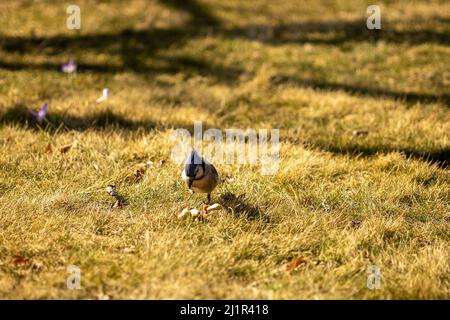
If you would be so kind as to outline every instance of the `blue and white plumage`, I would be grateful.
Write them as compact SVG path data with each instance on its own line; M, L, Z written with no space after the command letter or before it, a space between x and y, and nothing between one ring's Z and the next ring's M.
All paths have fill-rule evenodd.
M201 193L207 193L207 198L208 204L210 201L210 195L219 182L219 176L217 171L215 167L201 156L193 149L187 158L185 164L184 168L182 172L182 179L187 183L188 187L192 192Z

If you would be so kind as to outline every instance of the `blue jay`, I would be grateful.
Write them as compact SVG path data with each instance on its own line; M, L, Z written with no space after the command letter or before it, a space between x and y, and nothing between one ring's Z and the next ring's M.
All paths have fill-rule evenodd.
M198 154L194 148L186 159L184 170L182 172L182 178L187 184L192 193L196 192L199 193L207 193L207 204L209 204L211 200L211 193L219 182L219 176L217 171L215 167Z

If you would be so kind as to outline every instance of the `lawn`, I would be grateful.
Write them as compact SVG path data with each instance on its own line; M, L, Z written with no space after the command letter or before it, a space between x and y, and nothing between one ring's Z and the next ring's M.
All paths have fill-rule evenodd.
M450 299L450 290L450 70L450 1L380 1L382 30L366 29L366 7L373 2L357 0L284 1L190 0L74 1L81 9L81 30L66 29L66 3L48 0L0 2L0 299ZM184 207L200 207L206 197L190 194L181 177L182 166L171 159L174 129L184 128L193 131L194 121L201 121L204 128L280 129L280 164L275 175L261 175L260 165L215 164L223 181L212 194L213 201L223 205L204 221L176 218ZM79 266L82 286L78 291L66 288L70 265ZM126 201L122 207L114 208L105 188L113 182ZM382 278L379 288L367 287L369 266L378 266ZM39 109L47 101L50 109L43 123L35 123L28 109ZM79 63L76 74L61 73L60 66L72 57ZM110 90L108 101L96 103L104 87ZM150 160L153 164L136 174L136 168Z

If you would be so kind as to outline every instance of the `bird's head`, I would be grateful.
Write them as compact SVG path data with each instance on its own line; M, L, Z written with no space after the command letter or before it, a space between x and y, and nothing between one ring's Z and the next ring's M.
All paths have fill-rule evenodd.
M186 175L189 179L188 183L190 188L194 180L200 179L204 176L205 170L205 163L202 157L193 149L186 159L185 166L184 170Z

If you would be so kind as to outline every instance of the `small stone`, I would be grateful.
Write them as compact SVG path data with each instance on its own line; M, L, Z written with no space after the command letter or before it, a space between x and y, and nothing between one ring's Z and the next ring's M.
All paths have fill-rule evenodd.
M110 196L116 197L118 195L116 189L115 185L113 184L107 186L106 191Z

